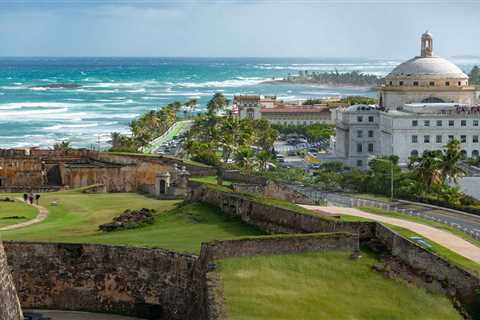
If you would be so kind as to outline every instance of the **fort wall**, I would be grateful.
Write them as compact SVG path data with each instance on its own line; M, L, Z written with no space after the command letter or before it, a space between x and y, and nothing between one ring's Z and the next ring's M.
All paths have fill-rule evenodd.
M0 243L0 320L23 320L22 312L20 306L15 287L11 276L9 267L7 263L7 259L1 240Z

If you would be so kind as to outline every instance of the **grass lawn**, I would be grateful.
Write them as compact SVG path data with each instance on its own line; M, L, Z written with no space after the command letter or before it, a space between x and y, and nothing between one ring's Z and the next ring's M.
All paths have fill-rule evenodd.
M191 180L202 183L210 185L214 185L218 186L217 181L217 177L215 176L199 176L195 177L192 177ZM224 180L222 185L227 187L232 185L232 182L227 180Z
M371 269L377 261L374 257L364 252L362 258L354 261L349 258L349 253L341 252L325 252L288 255L225 259L219 262L219 271L223 280L226 308L230 320L274 319L331 320L404 320L408 319L423 320L458 320L463 319L446 297L428 293L423 289L408 284L402 281L388 279Z
M128 245L166 248L183 252L199 253L201 242L217 239L230 239L238 236L261 235L261 232L236 220L231 219L220 213L219 209L202 204L192 204L179 208L175 208L179 201L162 201L149 198L133 193L87 194L75 192L43 193L39 203L49 209L49 216L43 223L20 229L2 232L4 240L47 241L52 242L122 244ZM122 213L126 209L139 209L144 207L158 210L155 224L141 228L107 233L98 231L98 225L112 221L113 217ZM52 201L58 201L58 206L50 205Z
M23 202L17 200L13 202L0 201L0 228L7 226L24 222L33 219L37 214L37 210L34 208L28 205ZM0 199L4 199L1 196Z

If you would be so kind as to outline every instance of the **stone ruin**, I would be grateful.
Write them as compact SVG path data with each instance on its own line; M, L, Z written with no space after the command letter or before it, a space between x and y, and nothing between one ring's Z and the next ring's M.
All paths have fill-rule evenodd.
M159 199L182 199L186 197L188 192L188 188L190 173L184 165L181 169L176 163L171 171L163 171L157 174L156 178L155 189L155 196Z
M100 225L99 230L106 232L110 232L120 230L138 228L146 225L153 224L155 220L154 215L157 212L153 209L143 208L139 210L131 210L127 209L120 215L113 218L113 222Z
M20 304L10 271L7 262L6 254L5 253L2 242L0 240L0 320L23 320L23 316Z

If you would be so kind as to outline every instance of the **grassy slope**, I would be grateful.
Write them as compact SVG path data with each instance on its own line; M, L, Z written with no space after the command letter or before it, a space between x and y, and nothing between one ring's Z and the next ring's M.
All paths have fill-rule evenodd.
M176 209L177 201L161 201L152 199L132 193L96 194L84 194L73 192L43 194L40 204L48 208L50 212L49 217L40 224L21 229L3 232L3 238L7 240L18 240L63 242L120 244L166 248L184 252L198 253L201 242L216 239L232 238L237 236L260 235L259 231L237 221L230 219L219 213L218 209L202 204L195 204ZM143 228L107 233L97 231L99 225L111 221L112 217L120 214L126 209L139 209L143 207L155 209L159 212L154 225ZM58 206L48 205L55 200L59 202Z
M0 201L0 228L6 226L21 223L33 219L37 214L37 210L34 208L20 201L16 200L16 202L8 202ZM7 217L11 217L14 216L24 217L19 219L9 218Z
M462 319L446 297L430 294L421 288L413 287L403 282L387 279L382 275L371 270L372 265L377 262L375 258L364 253L361 259L354 261L349 259L349 253L339 252L327 252L277 256L225 259L219 262L221 275L224 281L225 298L228 315L231 320L275 319L330 320L356 319L363 320L403 320L407 319L426 320L445 320Z

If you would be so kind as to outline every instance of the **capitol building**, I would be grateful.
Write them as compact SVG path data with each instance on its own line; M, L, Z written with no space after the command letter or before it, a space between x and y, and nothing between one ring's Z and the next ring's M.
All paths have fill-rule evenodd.
M479 101L475 87L469 84L469 77L458 67L449 61L433 54L433 36L427 32L421 36L421 54L397 66L391 73L386 76L384 84L378 88L379 98L379 106L357 105L338 109L335 116L336 130L335 154L337 159L352 167L367 168L369 159L376 156L393 155L399 156L401 165L407 165L411 156L417 156L428 150L438 150L443 148L449 140L455 138L462 143L462 151L466 157L479 157L480 151L480 106L476 105Z

